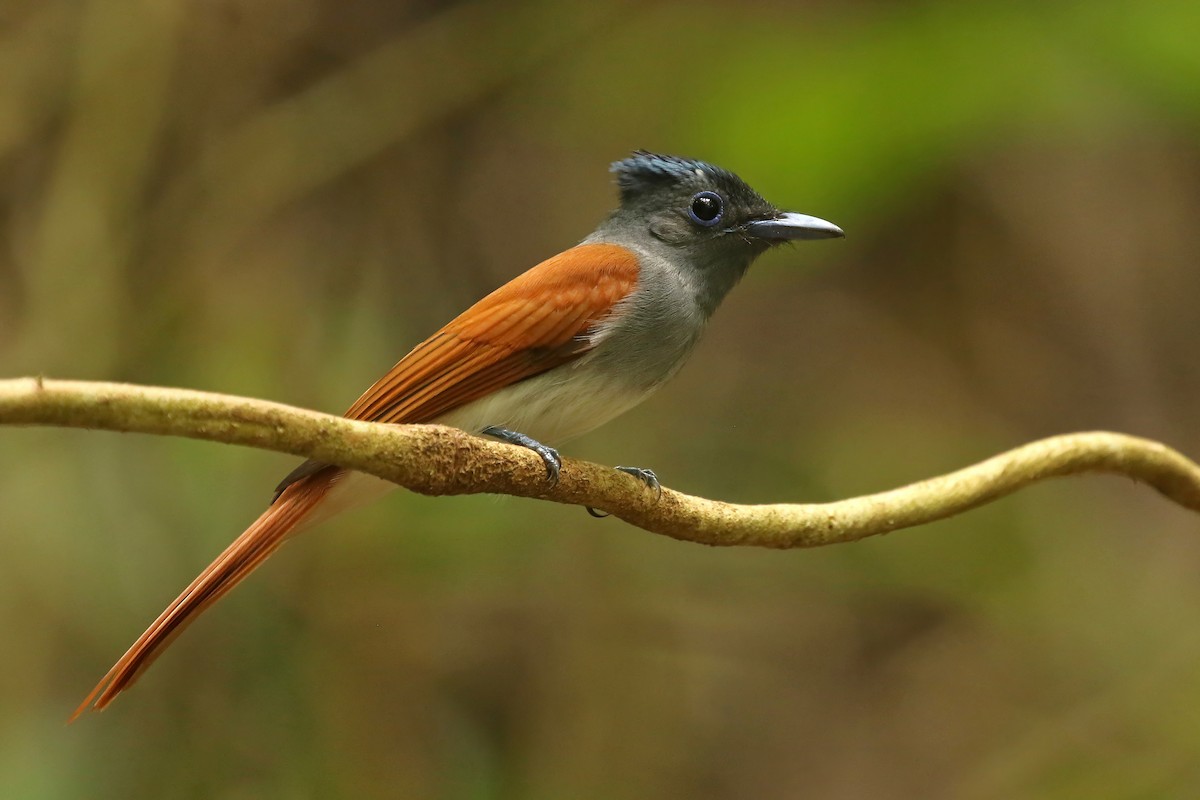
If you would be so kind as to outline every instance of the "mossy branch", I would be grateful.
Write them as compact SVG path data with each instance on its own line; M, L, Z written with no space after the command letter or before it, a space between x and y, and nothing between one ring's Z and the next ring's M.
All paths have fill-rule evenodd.
M1200 512L1200 466L1160 442L1109 432L1073 433L1035 441L963 469L886 492L823 504L734 505L664 489L660 498L634 478L604 466L566 458L558 485L548 486L541 458L523 449L472 436L452 428L430 425L384 425L361 422L261 400L188 390L120 384L27 378L0 381L0 424L57 426L181 436L272 450L334 463L383 478L426 495L491 493L543 499L601 509L643 529L683 540L718 546L810 547L851 541L952 516L1050 477L1092 472L1117 473L1150 485L1176 504Z

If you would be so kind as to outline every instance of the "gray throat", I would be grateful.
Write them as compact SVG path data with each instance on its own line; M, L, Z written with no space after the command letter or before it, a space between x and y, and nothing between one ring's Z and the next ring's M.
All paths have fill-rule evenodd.
M638 255L641 270L637 289L622 302L611 326L602 326L598 333L604 340L592 359L595 367L621 375L639 389L649 391L673 377L682 366L700 338L710 317L725 296L745 272L755 255L748 252L740 264L726 260L719 264L695 263L689 248L674 247L648 234L633 241L627 236L617 241L600 229L583 243L616 243L631 250Z

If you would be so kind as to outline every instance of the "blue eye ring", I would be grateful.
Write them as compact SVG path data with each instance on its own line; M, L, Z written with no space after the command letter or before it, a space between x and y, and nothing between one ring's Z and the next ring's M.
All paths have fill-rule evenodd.
M688 210L689 216L694 223L706 227L710 227L719 223L723 215L724 207L724 201L720 195L711 191L702 191L695 194L691 199Z

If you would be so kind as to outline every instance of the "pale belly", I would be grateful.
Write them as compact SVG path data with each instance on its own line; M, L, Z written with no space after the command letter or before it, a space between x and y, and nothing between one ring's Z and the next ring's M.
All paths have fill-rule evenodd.
M573 367L560 368L503 389L439 417L435 422L478 434L486 427L497 426L525 434L548 446L557 448L563 443L590 431L630 409L648 396L653 390L625 387L603 375L585 362L576 373L566 372ZM396 484L360 472L343 472L334 484L326 501L320 505L303 527L307 528L344 511L370 503L397 488Z
M491 425L523 433L553 448L588 432L625 412L643 400L651 391L627 386L600 373L591 365L585 364L569 365L513 385L443 415L435 421L476 434Z

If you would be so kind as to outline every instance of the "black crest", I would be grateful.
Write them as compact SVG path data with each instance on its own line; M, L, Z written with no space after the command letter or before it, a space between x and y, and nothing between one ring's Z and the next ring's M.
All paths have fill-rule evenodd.
M703 161L637 150L628 158L613 163L610 169L615 175L623 203L647 192L670 187L691 190L710 188L722 190L728 197L748 206L769 206L761 197L734 173Z

